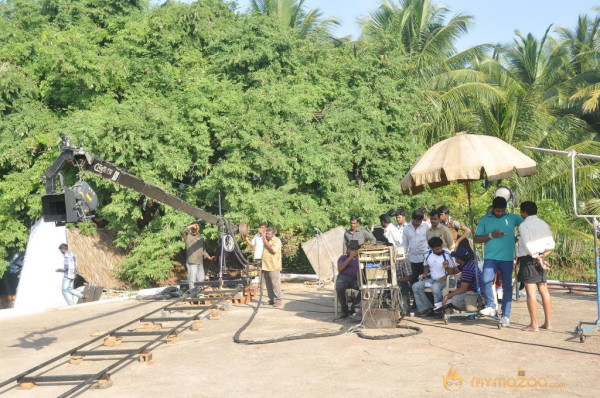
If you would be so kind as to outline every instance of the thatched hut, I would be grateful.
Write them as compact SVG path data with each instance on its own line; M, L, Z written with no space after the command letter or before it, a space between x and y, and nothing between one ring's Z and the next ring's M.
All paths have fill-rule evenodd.
M92 285L102 286L109 289L126 289L126 284L118 279L116 274L119 268L120 263L124 260L124 256L113 243L115 237L113 233L103 229L98 229L96 234L92 235L83 235L76 228L68 229L67 238L70 251L77 255L77 262L79 273Z

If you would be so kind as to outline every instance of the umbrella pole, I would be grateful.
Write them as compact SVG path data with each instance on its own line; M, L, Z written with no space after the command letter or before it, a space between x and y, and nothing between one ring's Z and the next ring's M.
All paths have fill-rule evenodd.
M466 184L467 197L468 201L469 215L469 221L472 231L475 231L473 223L474 225L473 214L471 204L471 192L470 181L466 181L465 186ZM474 237L474 232L472 232L472 236Z

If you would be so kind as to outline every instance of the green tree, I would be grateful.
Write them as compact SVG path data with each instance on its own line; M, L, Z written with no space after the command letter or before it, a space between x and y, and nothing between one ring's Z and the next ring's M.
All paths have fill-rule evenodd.
M334 18L322 18L322 12L317 9L312 9L305 12L304 0L250 0L250 12L267 16L277 21L280 25L298 30L302 36L306 36L309 32L318 31L330 34L332 29L340 23L338 19Z

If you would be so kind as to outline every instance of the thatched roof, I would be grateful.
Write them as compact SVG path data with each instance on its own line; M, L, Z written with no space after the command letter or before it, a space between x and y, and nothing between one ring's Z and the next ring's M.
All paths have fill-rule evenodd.
M111 289L122 289L126 288L125 283L119 280L116 276L120 264L125 258L114 245L114 234L102 229L98 229L96 234L91 236L80 234L78 229L68 229L67 237L69 248L77 257L77 263L79 272L90 284L102 286Z

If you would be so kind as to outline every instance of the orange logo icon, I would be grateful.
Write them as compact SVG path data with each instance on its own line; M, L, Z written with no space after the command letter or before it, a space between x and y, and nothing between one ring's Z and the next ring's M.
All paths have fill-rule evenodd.
M456 369L452 366L448 371L447 376L442 377L445 388L450 391L456 391L460 389L463 385L463 381L462 377L458 374Z

